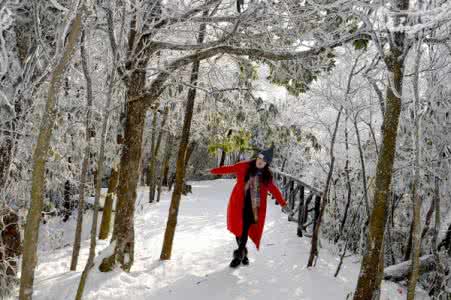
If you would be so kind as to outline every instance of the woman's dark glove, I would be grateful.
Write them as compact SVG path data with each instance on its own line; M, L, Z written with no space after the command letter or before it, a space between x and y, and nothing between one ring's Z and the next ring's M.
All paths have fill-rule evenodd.
M289 215L292 215L293 213L292 209L288 207L290 206L286 205L282 207L282 212Z

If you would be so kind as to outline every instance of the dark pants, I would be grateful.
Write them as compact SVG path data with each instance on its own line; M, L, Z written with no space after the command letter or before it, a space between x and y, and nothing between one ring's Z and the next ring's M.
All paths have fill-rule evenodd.
M244 205L243 210L243 229L242 234L240 237L236 236L236 239L240 252L244 250L246 246L248 239L248 232L251 225L255 223L254 217L252 209L251 197L250 196L250 192L249 189L246 193Z

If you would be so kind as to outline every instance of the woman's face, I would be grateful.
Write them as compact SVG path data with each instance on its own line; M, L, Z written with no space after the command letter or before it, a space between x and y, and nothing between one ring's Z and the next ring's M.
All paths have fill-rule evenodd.
M266 162L264 160L261 156L258 156L256 160L256 166L258 169L262 169L266 166Z

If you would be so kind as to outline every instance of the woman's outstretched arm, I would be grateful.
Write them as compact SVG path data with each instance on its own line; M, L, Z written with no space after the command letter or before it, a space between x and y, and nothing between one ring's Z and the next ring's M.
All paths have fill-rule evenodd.
M217 168L214 168L210 170L210 173L217 175L230 174L236 174L240 172L241 169L242 171L244 167L245 168L247 163L249 163L249 160L243 160L245 161L241 161L233 165L226 166L222 166Z
M217 175L230 174L237 173L238 169L238 168L237 164L233 164L235 165L223 166L211 169L210 172L213 174Z
M287 204L282 195L278 187L274 184L273 180L270 181L268 188L270 192L274 197L279 204L283 207L287 205Z

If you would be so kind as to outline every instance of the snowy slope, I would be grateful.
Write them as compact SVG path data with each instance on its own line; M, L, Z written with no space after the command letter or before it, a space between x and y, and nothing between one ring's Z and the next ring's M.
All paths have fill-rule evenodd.
M92 272L85 291L85 299L222 299L226 300L239 299L346 299L346 295L354 290L359 269L358 258L352 257L347 259L338 278L332 277L338 263L337 255L333 255L325 248L320 249L320 258L315 268L308 270L306 266L311 241L306 238L299 239L296 235L296 224L287 222L287 218L271 200L268 206L267 221L262 241L261 249L258 253L253 244L249 245L250 265L231 270L228 265L236 243L234 237L226 229L226 210L228 197L233 185L233 180L193 182L193 194L182 199L171 261L161 262L159 258L169 205L170 194L166 193L159 204L147 204L146 192L141 191L138 195L135 228L136 241L135 254L135 263L130 273L124 273L119 270L109 273ZM34 300L48 300L74 299L77 284L88 253L88 239L82 243L81 259L77 272L69 272L71 246L51 251L41 251L35 282ZM397 285L389 283L384 286L384 295L382 299L405 299L405 290ZM101 242L97 251L102 250L109 243ZM72 236L74 232L69 232L68 236ZM69 231L74 229L64 228Z

